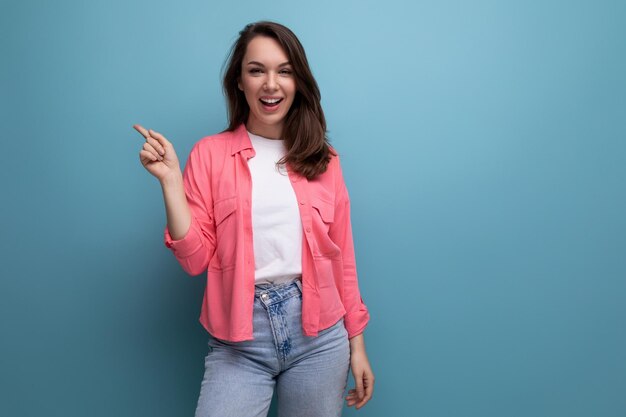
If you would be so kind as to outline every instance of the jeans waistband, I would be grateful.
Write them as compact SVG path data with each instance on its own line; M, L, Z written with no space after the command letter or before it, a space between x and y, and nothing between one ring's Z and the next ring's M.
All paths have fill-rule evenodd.
M267 283L255 285L255 298L260 298L267 304L283 300L301 294L302 292L301 282L299 278L292 281L283 283L275 284Z

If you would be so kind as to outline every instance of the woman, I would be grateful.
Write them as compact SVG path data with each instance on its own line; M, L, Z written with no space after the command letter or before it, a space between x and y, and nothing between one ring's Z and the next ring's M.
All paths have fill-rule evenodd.
M340 416L350 366L357 385L346 396L348 406L362 407L372 397L374 378L365 350L363 331L370 318L358 288L350 219L350 203L338 156L328 143L319 89L311 71L302 45L288 27L263 20L246 26L231 49L223 83L229 111L229 127L220 133L200 139L192 148L183 174L172 144L160 133L135 125L146 141L140 153L141 164L161 182L167 214L164 241L186 272L192 275L208 274L200 320L209 334L209 348L195 416L266 416L276 386L279 416Z

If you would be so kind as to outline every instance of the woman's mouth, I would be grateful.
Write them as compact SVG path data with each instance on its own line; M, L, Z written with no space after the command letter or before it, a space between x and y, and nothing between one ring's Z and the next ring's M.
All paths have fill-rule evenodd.
M283 97L279 99L258 99L261 103L263 108L267 111L274 111L279 108L280 103L283 101Z

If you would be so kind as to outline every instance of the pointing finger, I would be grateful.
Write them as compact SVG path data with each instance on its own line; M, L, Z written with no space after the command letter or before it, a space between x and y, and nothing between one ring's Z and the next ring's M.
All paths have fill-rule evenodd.
M150 133L144 128L140 125L139 124L135 124L134 126L133 124L133 128L139 132L146 140L150 135Z

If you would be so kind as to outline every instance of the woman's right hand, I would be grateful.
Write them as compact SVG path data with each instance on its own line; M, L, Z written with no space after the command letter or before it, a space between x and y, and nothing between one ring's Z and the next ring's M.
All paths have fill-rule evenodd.
M181 172L179 161L173 146L163 135L151 129L147 130L138 123L132 126L144 137L146 141L140 153L140 161L147 171L157 178L161 182L171 176Z

